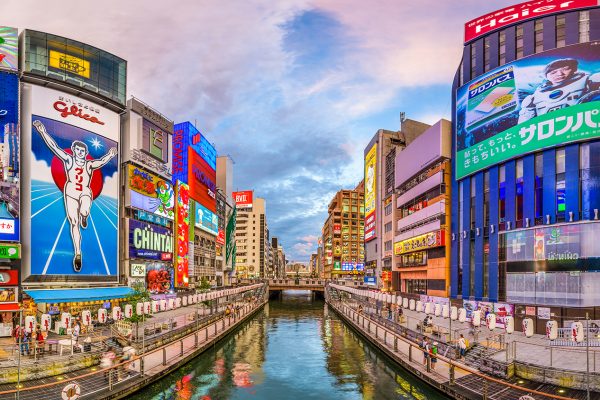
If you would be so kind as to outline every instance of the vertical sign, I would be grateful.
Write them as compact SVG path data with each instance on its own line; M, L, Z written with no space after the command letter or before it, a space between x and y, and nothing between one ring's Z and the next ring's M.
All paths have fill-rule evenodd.
M16 74L0 72L0 144L1 148L0 155L0 241L18 241L20 237L20 161L18 113L18 88L19 80Z
M175 279L175 287L187 287L189 283L189 271L188 248L189 225L190 221L189 196L189 186L177 180L176 189L176 196L177 200L175 240L176 246Z
M375 238L376 216L376 178L377 144L376 142L367 154L365 158L365 208L364 241L369 241Z

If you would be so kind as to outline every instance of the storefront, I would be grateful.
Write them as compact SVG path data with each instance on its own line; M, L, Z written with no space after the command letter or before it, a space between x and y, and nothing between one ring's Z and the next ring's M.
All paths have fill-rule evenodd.
M334 267L332 273L334 279L350 279L355 280L362 281L365 273L364 263L351 262L343 261L334 261Z
M5 336L10 336L14 325L18 323L20 306L19 303L19 279L20 257L21 253L19 244L9 243L0 243L0 337Z

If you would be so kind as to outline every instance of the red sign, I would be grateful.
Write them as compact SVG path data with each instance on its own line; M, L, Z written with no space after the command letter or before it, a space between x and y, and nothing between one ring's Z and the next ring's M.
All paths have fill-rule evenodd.
M334 224L333 228L334 232L334 234L340 234L341 232L341 225L339 224Z
M523 3L498 10L472 20L465 24L465 43L469 42L481 36L489 33L493 31L518 22L550 14L588 7L599 6L600 0L538 0Z
M190 147L188 150L188 158L189 162L188 169L188 182L190 189L190 197L195 200L214 213L216 213L216 173L200 155Z
M218 234L216 238L216 242L221 245L224 245L225 243L225 234L223 230L221 229L219 229Z
M381 274L382 280L382 281L389 282L392 280L392 275L391 271L382 271L382 276Z
M375 211L372 211L370 214L365 217L364 236L364 241L366 242L375 239L375 235L376 219Z
M232 195L237 209L244 208L252 208L253 202L253 191L241 191L237 192L233 192Z
M15 286L19 284L18 271L19 270L0 270L0 286Z
M65 102L61 101L56 101L53 106L56 111L60 112L61 117L65 118L70 115L78 117L93 123L96 123L100 125L104 125L105 123L99 120L97 117L84 113L84 110L79 108L78 106L73 104L69 107Z

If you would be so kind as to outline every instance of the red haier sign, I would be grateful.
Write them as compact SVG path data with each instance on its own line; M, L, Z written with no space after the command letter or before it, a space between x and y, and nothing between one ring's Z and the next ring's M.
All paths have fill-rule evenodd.
M518 22L550 14L583 8L598 6L600 2L599 0L538 0L523 3L498 10L472 20L465 24L465 43L469 42L481 36L489 33L493 31Z

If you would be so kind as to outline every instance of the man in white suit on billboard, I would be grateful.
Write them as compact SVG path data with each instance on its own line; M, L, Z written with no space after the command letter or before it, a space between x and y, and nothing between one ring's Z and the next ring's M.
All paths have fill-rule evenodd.
M81 242L81 233L80 228L87 229L87 219L90 213L93 200L93 196L90 184L94 170L100 169L110 161L117 153L117 149L113 147L102 157L98 159L86 159L89 152L87 146L84 142L76 140L71 143L72 155L61 149L48 133L41 121L37 120L32 123L47 146L63 163L66 177L66 181L63 192L66 215L69 221L71 234L74 250L73 267L76 272L80 272L82 267Z

